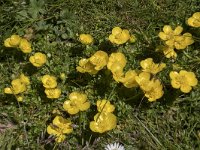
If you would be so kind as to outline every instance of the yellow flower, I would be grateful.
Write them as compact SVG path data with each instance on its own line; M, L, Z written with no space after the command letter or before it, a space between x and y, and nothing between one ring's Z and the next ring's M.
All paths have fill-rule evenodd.
M21 39L19 46L19 47L23 53L30 53L32 51L31 44L25 39Z
M163 96L164 92L163 91L163 87L161 83L158 79L153 79L149 82L149 86L151 86L151 90L145 91L144 90L145 95L148 99L148 101L153 102L151 101L155 101Z
M17 95L16 94L16 98L18 102L22 102L23 100L23 96Z
M147 86L149 85L150 77L151 79L151 74L147 72L141 72L137 77L136 75L135 79L138 84L143 91L147 91L151 90L151 87Z
M124 68L121 63L117 62L113 64L110 69L113 75L113 77L116 82L120 82L122 79L124 75L123 68Z
M105 112L112 113L115 109L114 105L111 104L110 101L109 101L105 99L101 100L98 100L97 103L97 110L100 112Z
M13 94L12 89L8 87L7 87L5 88L4 89L4 93L7 94Z
M137 87L138 85L135 79L135 78L137 75L136 71L134 70L130 70L125 73L125 77L121 78L119 81L123 83L124 86L128 88Z
M48 75L44 75L41 80L42 80L43 86L46 88L55 88L57 85L56 77Z
M148 72L154 74L156 74L161 71L166 67L166 64L164 63L158 64L154 63L152 58L148 58L140 62L140 64L143 69L142 71L144 72Z
M124 68L127 62L126 58L123 53L119 52L115 52L117 53L112 53L109 58L107 65L107 67L110 71L112 66L112 65L116 63L120 63L122 68Z
M140 87L143 91L150 102L154 101L162 97L164 93L163 91L163 87L161 83L158 79L152 78L151 80L151 76L150 73L146 72L143 72L141 73L137 76L135 78L136 82L138 83Z
M115 27L112 29L112 33L109 37L110 42L115 44L119 44L118 45L126 43L130 38L130 34L128 30L123 30L119 27Z
M125 66L127 61L123 53L119 52L115 53L112 53L109 58L107 65L107 68L112 72L114 80L118 82L120 81L120 80L123 76L124 75L123 70Z
M73 130L72 126L70 125L72 124L70 120L66 119L61 116L56 116L53 121L53 124L50 124L47 128L47 133L52 135L56 136L56 137L55 141L59 143L65 140L66 136L63 134L68 134L72 132Z
M96 53L89 58L90 63L94 65L95 66L94 69L98 71L102 69L107 65L108 61L108 54L106 52L102 51L97 51Z
M67 78L65 73L60 73L60 77L63 81L64 80Z
M181 70L179 73L175 71L171 71L170 73L171 83L172 87L178 89L180 88L181 91L185 93L189 93L192 89L192 86L196 86L198 82L198 81L194 73L192 72L188 72L184 70Z
M20 81L26 85L30 85L30 82L29 77L25 76L23 73L19 76L21 77L18 79L22 80Z
M84 58L79 61L79 66L76 67L77 71L81 72L82 73L88 72L90 74L95 74L99 71L97 70L95 70L95 65L92 64L89 60L90 59L86 59Z
M131 43L135 43L137 39L136 38L134 35L131 35L129 41Z
M115 115L111 113L100 112L102 113L97 113L94 117L94 121L91 121L90 124L90 129L94 132L103 133L107 131L111 130L115 128L117 123L117 119Z
M4 46L7 47L12 47L14 46L10 45L10 38L6 38L8 39L4 40Z
M83 44L87 45L92 44L94 40L93 37L89 34L81 34L79 37L80 42Z
M72 125L71 127L72 124L70 120L66 119L61 116L56 116L53 121L53 125L57 126L62 132L62 134L68 134L72 132L73 130Z
M174 36L180 35L183 30L184 29L180 26L177 26L174 31L173 29L172 29L170 25L165 25L163 28L163 32L160 32L158 36L163 40L165 41L170 40L174 38Z
M9 44L13 47L16 47L20 44L21 38L19 35L12 35L10 38Z
M63 134L61 129L57 127L52 124L50 124L47 128L47 133L52 135L56 136L55 141L58 143L63 142L65 140L66 136Z
M40 67L46 63L47 59L45 54L38 52L36 53L32 56L29 58L29 61L36 67Z
M54 99L59 98L61 94L61 89L57 88L46 88L45 91L46 96L47 94L47 98Z
M200 12L196 12L191 16L193 17L188 18L187 22L189 26L196 27L200 27Z
M90 103L91 102L87 101L87 95L85 94L80 93L76 92L72 92L69 96L69 100L68 100L64 102L63 107L68 113L73 115L74 114L78 113L80 111L84 111L88 109L89 109L90 105Z
M14 94L18 94L26 91L26 87L24 83L22 83L20 79L16 79L11 82L12 87L11 87L13 95Z

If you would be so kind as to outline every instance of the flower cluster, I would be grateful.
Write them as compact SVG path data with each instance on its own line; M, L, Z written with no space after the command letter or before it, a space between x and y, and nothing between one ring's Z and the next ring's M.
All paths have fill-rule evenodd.
M28 40L24 38L22 38L18 35L12 35L11 37L6 39L4 42L4 46L7 47L16 47L20 48L20 50L24 53L30 53L32 50L30 42L28 42Z
M196 12L189 18L188 18L187 22L189 26L196 27L200 27L200 12Z
M130 36L131 38L129 31L125 29L121 29L120 27L115 27L112 29L112 33L109 37L110 42L116 44L120 45L126 43L129 39L130 41ZM132 36L131 41L135 42L134 41L134 36Z
M32 55L29 59L29 61L34 65L32 66L39 67L40 67L45 64L47 60L46 55L40 52L35 53L33 56Z
M192 87L192 86L196 86L198 82L198 81L194 73L192 72L188 72L185 70L181 70L179 73L175 71L172 71L170 72L171 84L173 88L178 89L180 88L181 91L185 93L189 93L191 91Z
M66 119L61 116L56 116L53 121L52 124L50 124L47 128L47 133L51 135L54 135L56 137L55 140L55 141L59 143L65 140L66 137L65 134L70 134L73 130L72 126L71 126L72 124L70 120Z
M85 45L89 45L93 43L94 39L93 38L90 34L80 34L79 39L81 43Z
M94 121L91 121L90 124L90 129L94 132L103 133L107 131L111 130L115 128L117 123L117 119L115 115L111 112L113 112L115 108L114 105L110 104L111 103L107 100L103 99L104 100L98 100L97 103L97 108L98 112L94 117Z
M91 102L87 101L87 95L82 93L76 92L72 92L69 96L69 100L66 100L63 105L64 110L68 112L68 113L72 115L76 114L80 111L85 111L90 108L90 103Z
M57 83L56 79L57 81L56 77L48 75L44 75L41 80L42 80L43 85L45 88L45 94L46 94L48 98L53 99L59 98L61 94L61 89L59 88L57 88Z
M108 54L106 52L102 51L97 51L96 53L89 58L88 59L84 58L79 61L79 67L78 65L76 69L78 69L76 70L82 73L88 72L90 74L95 74L100 70L104 68L107 64L108 60Z
M23 97L22 93L23 93L27 90L27 86L30 85L30 81L28 77L23 74L21 74L19 78L12 80L11 85L11 87L8 87L4 88L4 93L9 94L14 94L16 97L18 101L23 101Z
M184 29L180 26L178 26L173 30L171 26L169 25L165 25L163 28L163 32L160 32L158 36L164 41L165 41L165 44L162 50L163 50L163 52L167 58L173 57L176 58L177 56L176 51L175 53L174 49L180 50L184 49L188 46L194 43L194 41L191 34L189 33L184 33L182 36L181 33L183 30Z

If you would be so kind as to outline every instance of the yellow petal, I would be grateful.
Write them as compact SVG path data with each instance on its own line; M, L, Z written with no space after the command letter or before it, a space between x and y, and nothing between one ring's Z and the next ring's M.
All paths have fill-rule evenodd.
M79 107L80 111L84 111L90 108L90 102L86 102L82 104L81 103Z
M181 84L180 90L185 93L189 93L192 89L191 86L190 86L186 84L182 85Z
M193 17L198 20L200 20L200 12L195 12L192 17Z
M173 30L174 35L178 35L181 34L182 30L183 32L183 27L179 26L177 26L174 31Z
M165 25L163 28L164 33L169 34L173 32L173 31L170 25Z
M10 43L10 38L7 38L4 42L4 46L7 47L13 47Z
M167 34L163 32L159 32L158 36L163 40L164 40L164 41L169 39Z
M119 27L115 27L112 29L112 33L115 37L118 33L119 35L122 31L123 30Z

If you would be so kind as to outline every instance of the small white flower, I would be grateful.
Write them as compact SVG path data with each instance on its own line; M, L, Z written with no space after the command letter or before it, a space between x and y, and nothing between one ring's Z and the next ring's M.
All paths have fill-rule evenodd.
M105 148L105 150L125 150L124 146L120 144L115 142L116 143L111 144L107 144Z

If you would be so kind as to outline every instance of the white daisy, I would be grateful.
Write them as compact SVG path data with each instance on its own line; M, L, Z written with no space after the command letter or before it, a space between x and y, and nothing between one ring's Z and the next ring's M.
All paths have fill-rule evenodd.
M116 143L111 144L107 144L105 148L105 150L125 150L124 146L120 144L115 142Z

